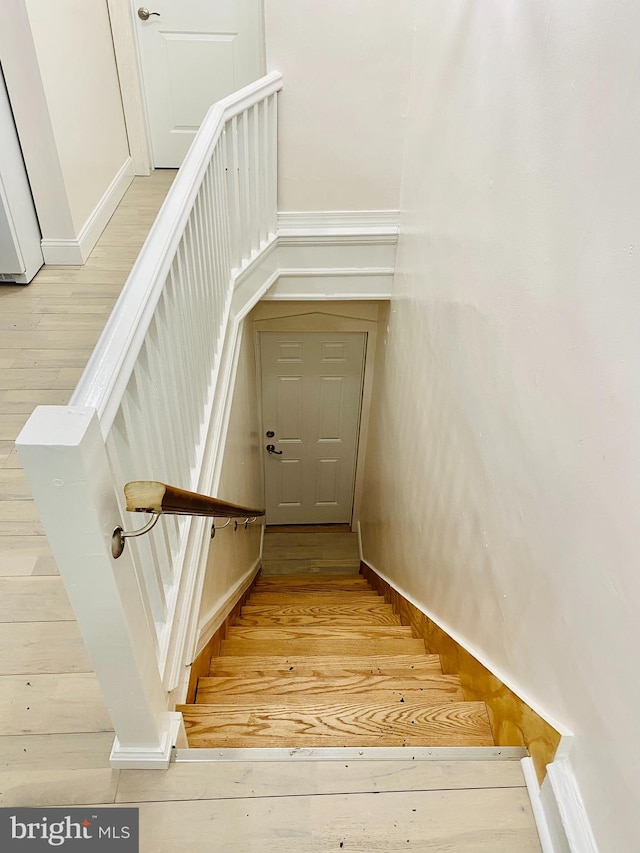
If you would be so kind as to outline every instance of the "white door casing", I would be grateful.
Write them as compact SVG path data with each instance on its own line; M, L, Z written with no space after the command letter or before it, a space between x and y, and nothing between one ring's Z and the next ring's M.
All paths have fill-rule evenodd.
M366 333L308 332L261 332L260 338L262 411L266 518L267 524L349 523L351 519L362 394ZM277 452L270 454L265 450L271 443ZM272 430L273 437L266 436Z
M263 13L261 0L159 0L148 0L148 4L131 0L136 26L142 72L142 78L155 167L179 167L205 114L212 103L263 76L265 64ZM137 10L145 6L151 14L147 20L141 20Z

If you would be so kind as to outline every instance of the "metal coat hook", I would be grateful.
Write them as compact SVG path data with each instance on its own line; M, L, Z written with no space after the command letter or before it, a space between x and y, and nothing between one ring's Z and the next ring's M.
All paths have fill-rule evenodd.
M230 523L232 519L228 518L224 525L218 526L216 526L214 521L211 526L211 539L214 539L216 530L218 530L226 528Z
M236 519L228 518L226 522L222 525L216 526L214 521L211 527L211 538L213 539L215 536L215 531L226 528L231 523L232 519L234 523L234 532L238 530L239 524L243 525L246 530L248 525L257 522L257 516L252 517L247 517L242 521L240 522Z
M155 526L162 514L163 513L153 513L150 521L143 527L137 530L129 531L124 531L121 526L116 527L113 532L111 543L112 556L117 559L121 556L124 550L127 538L134 538L146 534Z

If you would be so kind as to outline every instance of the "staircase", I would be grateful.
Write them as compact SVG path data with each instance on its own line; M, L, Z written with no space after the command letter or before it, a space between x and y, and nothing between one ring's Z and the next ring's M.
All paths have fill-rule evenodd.
M221 643L220 656L212 658L209 677L199 678L195 704L177 707L183 714L190 747L214 748L291 747L492 746L494 742L484 702L465 702L458 676L443 675L438 655L426 655L423 641L412 637L411 629L400 624L390 605L358 575L308 575L259 577L237 620Z

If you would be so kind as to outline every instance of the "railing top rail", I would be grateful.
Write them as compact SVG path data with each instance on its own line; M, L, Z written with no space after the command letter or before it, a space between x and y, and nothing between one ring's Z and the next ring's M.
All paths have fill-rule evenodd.
M212 105L207 113L141 250L124 287L71 398L70 405L91 407L97 410L103 434L110 430L119 402L118 390L125 386L152 317L213 151L227 121L282 88L282 75L278 72L271 73Z
M216 498L184 490L156 481L136 481L125 484L126 511L160 514L171 514L234 518L252 518L264 515L265 510L252 508L220 500Z

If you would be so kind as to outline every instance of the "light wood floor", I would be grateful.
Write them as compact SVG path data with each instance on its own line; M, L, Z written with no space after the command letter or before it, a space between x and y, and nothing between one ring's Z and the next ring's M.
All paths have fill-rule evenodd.
M168 772L110 770L107 760L113 737L108 717L12 444L36 404L66 404L175 173L160 171L151 177L136 179L86 265L81 268L44 268L29 286L0 286L0 806L139 804L142 852L151 853L189 849L191 853L215 851L379 851L410 850L524 853L540 850L519 763L510 761L488 762L229 762L213 764L174 764Z

